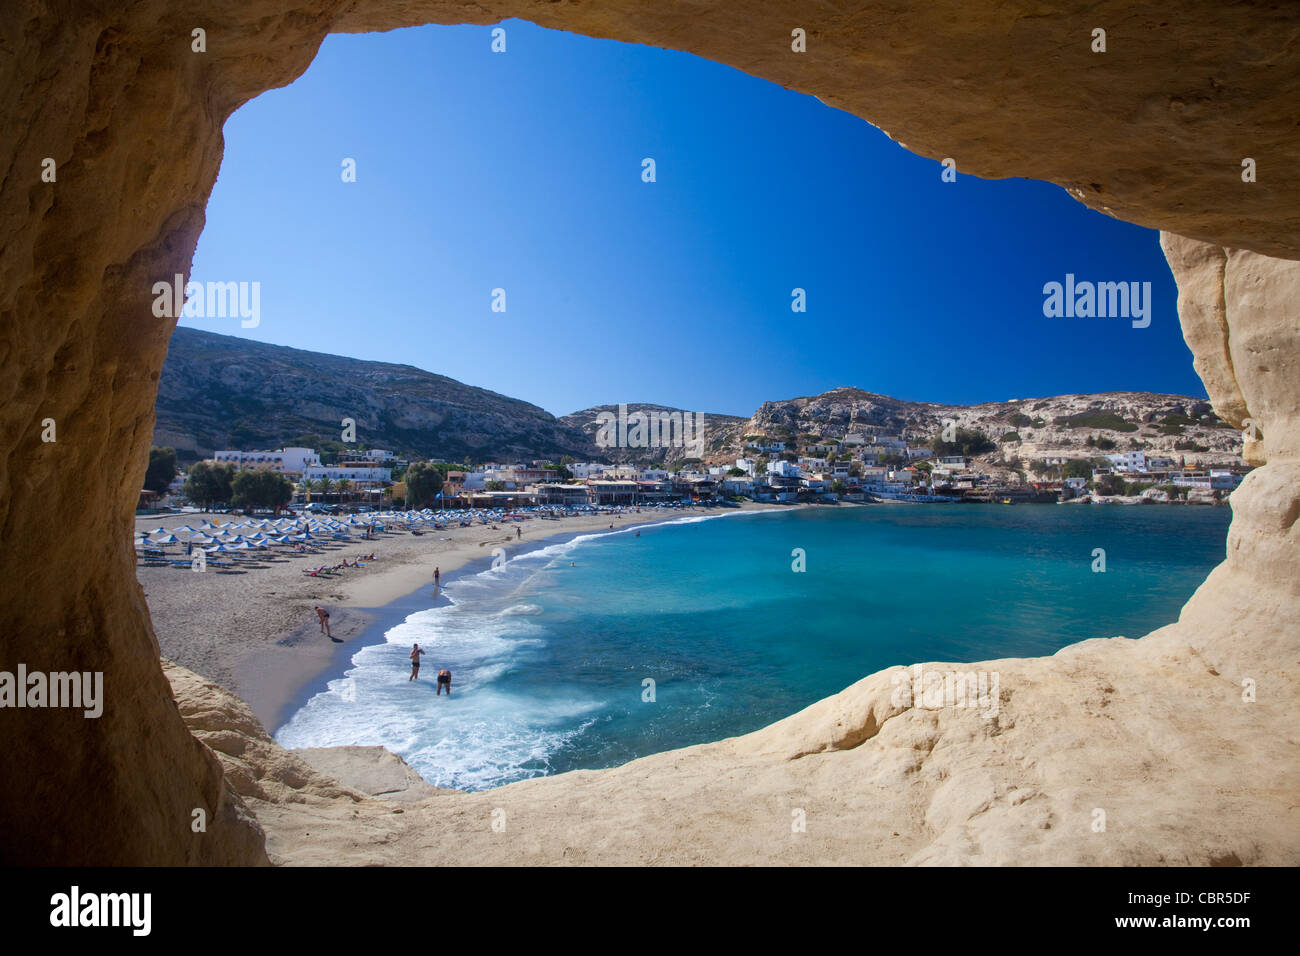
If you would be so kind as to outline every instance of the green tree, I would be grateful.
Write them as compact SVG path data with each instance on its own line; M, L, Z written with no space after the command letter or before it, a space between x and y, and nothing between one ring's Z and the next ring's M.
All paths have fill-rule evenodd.
M352 487L352 483L350 479L344 478L339 478L336 483L336 489L339 493L341 502L347 500L346 498Z
M1070 459L1065 462L1062 471L1064 478L1090 478L1093 467L1092 462L1088 459Z
M244 509L265 508L277 512L292 500L293 488L292 482L283 475L269 468L259 468L237 472L232 481L231 506Z
M1109 474L1103 476L1096 481L1096 492L1102 495L1122 495L1126 493L1127 483L1115 474Z
M406 493L406 507L416 509L427 507L443 488L444 472L430 462L413 462L406 470L404 478Z
M217 504L226 503L231 500L232 490L231 486L236 470L234 464L203 461L197 463L189 469L183 492L190 500L206 510Z
M177 457L175 449L169 446L165 447L154 446L150 449L149 460L143 485L146 489L163 494L177 474Z
M961 455L969 458L992 451L996 446L987 436L979 431L957 428L953 442L944 440L942 432L931 439L930 446L937 457Z

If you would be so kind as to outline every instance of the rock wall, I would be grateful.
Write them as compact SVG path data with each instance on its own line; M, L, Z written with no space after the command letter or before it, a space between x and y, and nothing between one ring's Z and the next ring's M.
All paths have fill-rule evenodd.
M98 5L10 0L0 14L0 506L0 669L103 671L108 705L98 721L60 710L0 710L0 861L15 863L264 863L263 831L225 781L215 755L190 735L168 692L130 551L131 514L145 469L157 383L174 320L152 315L153 283L187 273L222 155L222 123L242 102L299 76L327 33L523 17L549 27L690 51L808 93L877 124L919 154L955 158L960 172L986 176L1022 175L1057 182L1096 209L1197 240L1164 239L1181 290L1180 316L1218 412L1233 421L1255 419L1263 436L1250 454L1267 463L1236 493L1229 557L1189 604L1179 625L1137 652L1106 652L1094 662L1097 676L1128 654L1150 660L1137 691L1163 698L1197 656L1274 677L1294 664L1298 456L1296 265L1267 257L1300 257L1300 195L1290 186L1288 165L1300 151L1292 107L1300 97L1300 69L1287 41L1300 27L1298 8L1162 2L976 2L817 4L439 2L408 0L146 0ZM997 828L1019 826L1012 816L965 844L951 816L951 840L890 859L979 859L972 846L996 847ZM792 749L820 748L814 709L765 733L758 742L813 735ZM595 796L645 770L640 760L629 769L519 787L592 785ZM985 751L954 730L952 758L973 773L997 777ZM1175 722L1201 743L1214 713L1196 708ZM852 690L855 712L875 712L878 676ZM1061 691L1072 687L1073 649L1049 660ZM648 757L663 780L695 757ZM1040 713L1045 740L1075 715ZM875 761L856 769L877 772L894 751L855 747ZM758 757L724 742L709 751L752 764ZM913 711L901 724L917 748L927 740ZM702 787L712 795L729 780L743 794L744 778L730 772ZM1054 767L1054 792L1071 790L1070 768ZM1090 52L1092 30L1107 30L1107 53ZM1245 156L1258 162L1258 183L1240 180ZM790 51L795 27L807 31L807 54ZM1170 786L1188 784L1190 769L1169 771ZM191 50L194 29L205 30L206 53ZM191 828L195 808L208 813L205 833ZM908 841L937 822L921 815Z

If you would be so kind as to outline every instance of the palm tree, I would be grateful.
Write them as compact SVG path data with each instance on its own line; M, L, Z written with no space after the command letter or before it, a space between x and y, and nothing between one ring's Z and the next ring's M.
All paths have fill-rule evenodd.
M322 498L330 492L333 487L333 482L327 477L322 477L315 482L317 490L321 492Z
M351 487L351 480L344 478L340 478L336 483L336 487L340 495L340 500L342 501L346 500L343 496L347 494Z
M304 495L304 503L311 503L311 493L314 486L313 482L304 478L298 482L296 490Z

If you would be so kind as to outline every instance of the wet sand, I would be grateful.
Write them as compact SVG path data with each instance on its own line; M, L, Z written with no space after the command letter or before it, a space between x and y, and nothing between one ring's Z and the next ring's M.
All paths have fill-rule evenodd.
M230 690L247 702L268 731L274 732L309 695L346 670L352 654L410 613L435 605L431 573L437 566L446 580L472 562L489 561L498 546L509 556L573 535L668 520L688 515L735 513L733 509L659 510L502 523L497 531L484 524L419 534L383 532L370 541L356 540L317 554L275 561L239 574L195 573L186 569L143 567L137 569L163 656ZM240 522L240 516L191 514L136 517L136 531L198 525L207 519ZM309 578L301 570L353 559L373 551L376 559L329 577ZM329 609L333 640L321 634L314 605ZM781 506L746 504L746 510L765 510ZM183 557L185 545L172 546L167 553Z

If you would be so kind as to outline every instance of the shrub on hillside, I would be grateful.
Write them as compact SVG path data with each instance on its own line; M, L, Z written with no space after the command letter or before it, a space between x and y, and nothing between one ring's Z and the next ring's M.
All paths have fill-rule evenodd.
M1126 420L1112 412L1094 412L1079 413L1067 416L1059 416L1054 419L1054 424L1059 427L1072 428L1088 428L1127 432L1137 431L1139 426Z

